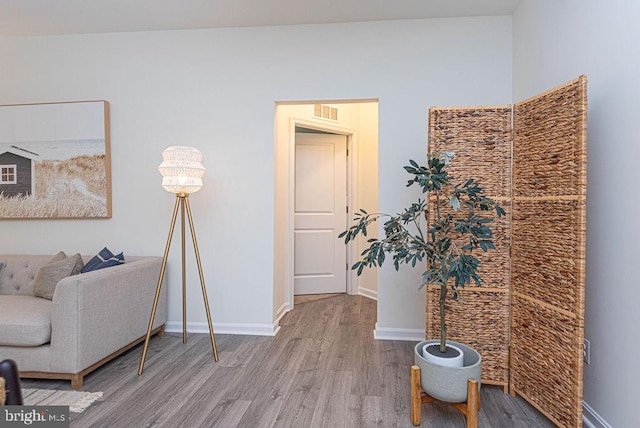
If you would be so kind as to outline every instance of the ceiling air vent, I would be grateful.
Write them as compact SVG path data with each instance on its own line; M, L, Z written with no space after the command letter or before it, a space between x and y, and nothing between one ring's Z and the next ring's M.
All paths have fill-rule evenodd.
M314 104L314 116L317 117L327 119L334 121L338 121L338 112L337 108L322 104Z

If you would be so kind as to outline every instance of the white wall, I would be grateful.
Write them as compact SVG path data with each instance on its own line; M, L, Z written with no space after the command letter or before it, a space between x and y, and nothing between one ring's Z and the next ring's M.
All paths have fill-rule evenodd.
M640 236L640 228L635 216L640 210L637 194L637 185L640 181L638 133L640 88L638 81L640 34L640 3L621 0L603 2L595 0L524 0L514 15L513 70L513 91L515 100L521 100L583 74L588 76L588 168L586 293L585 336L591 343L591 365L584 365L584 400L603 420L616 427L634 426L638 421L635 390L640 378L635 358L640 354L637 329L640 322L638 277L637 272L637 241Z
M111 101L113 218L109 220L41 221L0 221L0 253L96 252L104 245L127 254L162 254L174 199L161 188L157 167L164 147L181 143L198 147L203 153L206 168L205 188L191 199L214 321L220 332L236 329L273 331L274 285L274 101L334 99L379 99L380 210L394 211L416 197L412 189L404 189L405 175L402 168L409 158L421 159L425 155L428 106L434 105L501 104L511 102L511 17L489 17L344 24L10 38L0 38L0 103L104 99ZM394 274L391 267L380 271L378 325L424 331L424 293L418 292L419 270ZM169 317L172 322L180 322L179 249L174 246L169 267ZM189 277L189 318L194 329L206 326L195 266L190 256Z

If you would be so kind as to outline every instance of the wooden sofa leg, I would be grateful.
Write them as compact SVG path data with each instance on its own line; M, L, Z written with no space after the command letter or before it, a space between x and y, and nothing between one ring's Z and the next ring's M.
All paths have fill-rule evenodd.
M421 397L420 370L419 366L411 366L411 421L414 426L417 426L421 424L421 406L422 402Z
M156 335L159 337L164 336L165 332L165 325L162 325L160 328L160 329Z
M83 385L83 375L79 373L71 376L71 385L72 389L78 389L82 387Z

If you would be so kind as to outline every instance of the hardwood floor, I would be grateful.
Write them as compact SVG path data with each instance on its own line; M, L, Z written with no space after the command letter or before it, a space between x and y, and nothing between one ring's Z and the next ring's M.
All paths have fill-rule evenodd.
M335 293L333 294L319 294L299 295L295 295L294 298L294 305L296 305L309 302L333 297L338 296L345 293Z
M332 297L301 303L281 320L281 332L275 337L216 335L220 362L214 362L208 334L190 334L187 345L183 345L181 335L171 334L151 339L144 375L138 377L137 371L142 349L139 345L86 377L83 391L104 391L104 397L83 413L71 415L71 427L302 427L410 427L410 367L413 363L413 342L374 340L372 334L376 318L376 302L360 296L337 295ZM553 427L544 417L520 398L511 398L498 387L482 386L482 407L479 414L479 427ZM422 406L422 427L466 427L464 417L451 406L431 403ZM70 389L69 382L24 380L23 388Z

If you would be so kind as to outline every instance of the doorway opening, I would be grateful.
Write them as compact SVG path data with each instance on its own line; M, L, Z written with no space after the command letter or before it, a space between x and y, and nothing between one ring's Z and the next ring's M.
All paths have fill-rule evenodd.
M362 295L373 299L377 299L377 270L367 270L359 278L350 268L366 244L366 240L347 246L337 236L351 224L353 210L361 208L374 213L378 208L378 99L362 100L281 102L276 102L275 121L274 287L274 318L275 324L287 312L294 308L294 295L343 292Z

